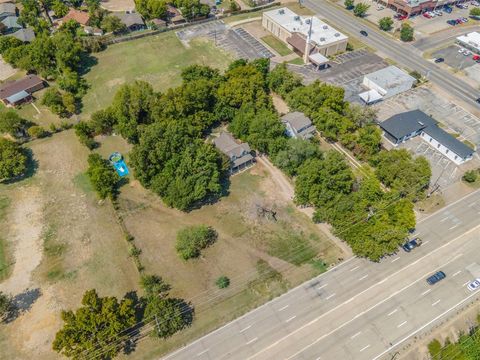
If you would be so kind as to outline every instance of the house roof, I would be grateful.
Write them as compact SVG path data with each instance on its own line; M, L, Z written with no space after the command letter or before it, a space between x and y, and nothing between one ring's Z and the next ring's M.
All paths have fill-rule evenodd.
M311 126L312 124L311 120L307 117L301 112L295 111L296 112L291 112L283 116L282 119L283 122L288 122L297 132L302 129L308 126Z
M21 91L6 98L6 99L10 104L14 104L19 101L29 97L30 95L29 93L24 90Z
M33 87L42 83L43 83L43 79L42 79L35 75L28 75L22 79L15 81L6 83L0 86L0 99L5 99L22 91L22 90L27 91Z
M303 38L301 34L295 33L293 33L292 36L287 38L287 42L300 52L303 54L305 53L306 43L306 39Z
M392 65L387 67L366 75L364 76L378 86L385 90L393 89L398 87L403 84L416 81L417 80L404 71L395 66Z
M151 22L156 25L159 26L166 26L166 21L161 19L155 18L157 19L152 19Z
M450 150L461 157L464 158L470 155L475 151L439 127L436 121L420 110L414 110L395 115L380 124L380 127L388 133L397 139L399 139L414 132L422 130Z
M139 13L134 12L124 13L125 12L119 13L118 12L113 14L115 16L119 18L125 26L129 27L137 25L145 25L143 20Z
M222 132L219 137L215 138L214 142L216 147L225 154L231 158L235 156L235 158L240 158L245 152L250 153L251 149L247 143L238 144L232 136L228 133Z
M70 9L66 16L61 21L65 22L69 20L74 20L78 22L79 24L83 25L87 25L88 22L90 18L88 12L81 11L74 9Z
M10 35L22 41L23 42L30 42L34 40L35 39L35 35L34 31L30 28L25 28L27 29L21 29Z
M8 16L2 20L2 23L8 28L22 28L22 26L17 22L18 18L19 17L13 16Z
M4 14L5 13L15 15L16 13L16 5L12 3L0 3L0 14Z

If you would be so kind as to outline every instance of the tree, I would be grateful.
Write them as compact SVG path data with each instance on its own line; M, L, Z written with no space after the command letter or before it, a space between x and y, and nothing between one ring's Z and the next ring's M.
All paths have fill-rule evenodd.
M48 131L46 131L43 127L34 125L36 126L32 126L28 129L28 133L30 137L35 138L43 138L49 135Z
M286 147L278 152L273 159L273 163L290 176L295 176L299 167L308 159L321 157L321 152L319 149L318 145L309 141L300 139L290 138L286 143Z
M27 136L27 129L29 124L26 120L21 118L15 110L10 109L6 111L1 113L0 114L0 132L7 133L16 138L21 138Z
M232 13L239 11L241 9L240 7L235 0L230 0L230 3L229 8Z
M370 7L371 6L365 3L359 3L354 7L353 11L354 15L358 17L363 17L367 14L366 13Z
M119 176L116 172L113 167L108 161L104 159L98 154L90 154L88 158L88 164L87 175L93 187L101 199L110 198L114 198L116 195L119 180Z
M117 17L112 15L109 15L104 17L100 24L100 28L106 32L121 33L125 31L127 29L125 24Z
M203 225L197 226L192 226L181 229L177 234L176 247L177 252L180 257L185 260L198 257L203 249L211 245L216 241L217 237L217 233L213 228Z
M140 282L140 284L144 291L147 298L158 297L166 297L171 286L164 282L162 278L156 275L142 275Z
M27 168L27 157L23 149L16 143L6 139L0 137L0 181L9 179L17 177L24 174Z
M5 320L9 315L13 308L13 305L11 297L4 293L0 291L0 322L5 321Z
M167 15L167 2L164 0L135 0L136 8L139 13L147 20L158 18L166 19Z
M356 125L354 126L359 128L369 124L373 124L376 122L378 109L367 106L363 106L356 104L351 103L345 108L344 115L352 121Z
M111 108L106 109L97 111L92 114L90 120L90 124L96 134L111 134L116 123L116 119L113 112Z
M41 100L41 104L47 106L54 113L61 116L66 115L67 111L63 101L62 95L58 89L54 87L49 87L45 92Z
M479 18L480 16L480 8L475 7L470 10L469 15L474 18Z
M393 25L393 19L390 17L384 17L380 19L378 23L379 24L379 28L384 31L390 31Z
M94 131L91 126L87 123L83 121L78 122L74 127L75 131L75 133L79 139L80 142L86 146L91 150L95 148L97 145L93 138L94 134Z
M1 36L0 39L0 54L4 54L6 50L11 49L9 48L14 48L18 47L23 46L23 42L20 40L12 36Z
M362 159L369 159L380 151L381 145L381 132L379 128L375 125L371 124L359 129L357 142L358 148L353 152Z
M410 24L406 23L402 23L400 33L400 39L405 42L408 42L413 40L414 38L414 30L412 26Z
M468 170L470 171L466 171L462 178L465 181L469 183L472 183L476 181L478 177L478 174L476 170Z
M57 332L53 345L53 350L65 356L74 358L89 357L102 353L100 359L106 359L115 357L122 349L125 345L128 335L123 331L134 325L136 321L135 316L135 304L130 298L124 298L119 301L114 297L99 297L95 290L86 291L82 299L82 306L75 311L62 311L61 315L64 325L62 329Z
M216 280L215 284L216 284L218 288L222 289L227 288L230 284L230 279L226 276L222 275Z
M56 0L53 2L52 9L54 11L56 19L57 18L61 18L65 16L69 12L69 8L68 7L65 3L60 0Z
M276 66L273 70L268 73L267 79L268 85L270 89L281 96L281 97L286 98L291 91L301 86L302 86L301 79L298 75L288 70L286 65L287 64L283 63Z
M349 10L353 8L354 8L354 0L345 0L344 3L345 8Z

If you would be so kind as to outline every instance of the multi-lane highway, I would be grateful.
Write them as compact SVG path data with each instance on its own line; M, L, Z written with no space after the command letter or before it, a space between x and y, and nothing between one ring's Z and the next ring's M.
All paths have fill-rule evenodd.
M441 319L480 295L467 290L466 284L476 277L480 277L480 254L478 250L478 239L480 235L480 191L476 191L418 223L417 232L423 240L422 246L407 254L403 251L378 263L373 263L357 258L352 258L326 273L298 287L219 329L165 357L165 359L321 359L377 359L388 358L410 338L429 329ZM434 286L427 285L425 278L440 269L447 273L447 278Z
M418 71L446 92L471 105L478 107L474 100L480 96L480 91L474 88L452 74L439 67L434 63L426 60L421 57L421 52L411 44L403 43L383 34L378 30L365 24L351 14L344 11L327 0L303 0L302 3L316 13L321 17L326 19L334 25L340 30L344 30L354 36L361 37L362 42L381 52L399 64L409 69ZM368 32L368 37L362 37L359 33L360 29Z

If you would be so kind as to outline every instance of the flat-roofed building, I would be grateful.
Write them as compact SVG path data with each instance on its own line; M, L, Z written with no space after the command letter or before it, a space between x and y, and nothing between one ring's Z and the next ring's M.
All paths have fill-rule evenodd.
M330 56L340 52L346 51L348 37L329 25L314 16L308 17L298 15L289 9L285 7L283 8L267 11L263 13L262 22L263 27L289 46L289 48L302 56L309 62L313 62L317 65L316 58L312 59L309 57L318 54L325 56Z
M471 32L464 35L462 35L456 38L457 42L462 46L478 54L480 54L480 33L476 32Z

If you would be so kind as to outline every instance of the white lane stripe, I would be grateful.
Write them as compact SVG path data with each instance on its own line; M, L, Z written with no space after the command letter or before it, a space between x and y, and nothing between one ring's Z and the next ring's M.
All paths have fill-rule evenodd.
M278 310L278 311L282 311L288 308L290 306L288 304L286 305Z
M317 290L319 290L327 286L329 284L325 284L319 287L317 287Z
M253 325L248 325L248 326L241 330L240 329L240 333L242 333L247 330L251 328L252 326Z
M422 296L425 295L431 291L433 289L429 289L425 291L421 294Z
M351 339L353 339L358 336L363 332L360 331L358 332L352 336L351 335Z
M461 270L458 271L451 276L454 277L461 273Z
M421 244L424 245L425 245L429 243L431 241L428 240L426 241L425 241Z
M461 223L457 223L457 224L449 228L449 230L451 230L459 226L460 224Z
M350 270L352 272L360 267L358 266L355 267Z
M371 346L370 345L369 343L368 345L364 347L361 349L360 348L360 352L362 352Z
M398 311L398 309L396 309L394 310L388 314L387 315L387 316L391 316L392 315Z
M198 357L204 354L210 350L208 349L205 350L197 354Z
M336 295L335 294L335 293L334 293L330 295L324 300L328 300Z
M397 325L397 328L399 328L406 324L408 322L406 321L402 322L401 324Z
M449 219L450 217L450 215L440 220L439 222L443 222Z
M361 280L366 279L368 277L368 273L367 275L365 275L358 280Z
M256 341L257 339L258 341L258 337L256 337L252 339L246 343L248 345Z
M287 323L291 321L296 318L296 315L295 315L290 318L286 320Z
M407 340L411 337L418 333L436 321L441 318L454 309L458 307L477 294L473 293L439 315L423 325L411 333L407 335L396 343L391 346L383 352L378 355L374 358L371 360L377 360L390 351Z
M441 300L440 299L435 302L431 304L433 305L431 306L434 306L438 304Z
M395 258L395 259L391 261L392 263L400 259L400 257L399 257Z
M466 282L461 286L465 286L470 283L470 281L468 281Z

